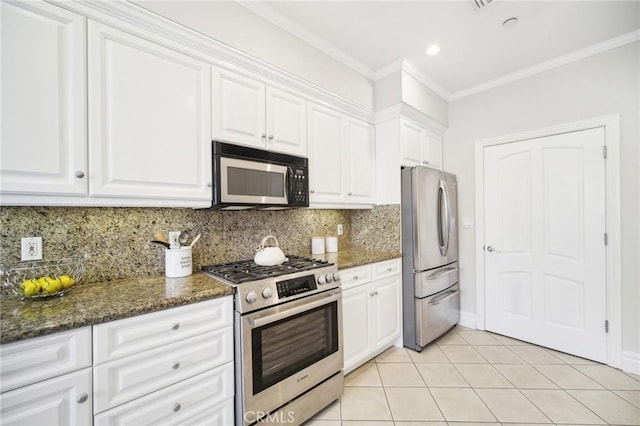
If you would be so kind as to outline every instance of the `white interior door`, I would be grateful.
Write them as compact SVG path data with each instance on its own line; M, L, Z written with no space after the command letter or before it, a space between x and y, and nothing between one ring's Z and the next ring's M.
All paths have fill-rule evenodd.
M591 129L488 147L484 148L485 264L485 323L488 330L590 359L606 362L606 275L604 235L605 231L605 163L601 152L604 144L604 127Z

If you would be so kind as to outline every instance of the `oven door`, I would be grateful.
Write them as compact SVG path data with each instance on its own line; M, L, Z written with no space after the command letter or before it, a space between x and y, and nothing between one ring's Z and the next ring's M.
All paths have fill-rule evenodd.
M257 420L256 416L270 412L341 371L343 366L342 329L342 297L340 289L335 289L240 317L241 339L240 355L242 362L238 384L243 388L237 390L243 401L241 409L244 421L250 423Z
M287 167L285 166L256 161L243 160L226 157L220 157L220 202L226 204L232 203L257 204L288 205L287 176Z

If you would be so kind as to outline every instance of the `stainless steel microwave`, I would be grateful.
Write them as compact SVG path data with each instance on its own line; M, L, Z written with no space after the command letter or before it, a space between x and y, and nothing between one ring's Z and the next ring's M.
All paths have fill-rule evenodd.
M289 208L308 207L309 203L308 164L308 159L291 155L231 144L213 140L212 153L213 199L212 208L227 210L240 210L254 208L273 210Z

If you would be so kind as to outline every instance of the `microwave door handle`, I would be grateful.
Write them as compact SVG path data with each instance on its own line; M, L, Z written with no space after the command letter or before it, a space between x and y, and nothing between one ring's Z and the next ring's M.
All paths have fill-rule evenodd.
M286 204L290 204L292 199L293 199L294 185L292 184L293 178L292 179L293 170L291 167L287 167L287 169L285 175L285 183L284 181L285 188L285 192L287 196Z

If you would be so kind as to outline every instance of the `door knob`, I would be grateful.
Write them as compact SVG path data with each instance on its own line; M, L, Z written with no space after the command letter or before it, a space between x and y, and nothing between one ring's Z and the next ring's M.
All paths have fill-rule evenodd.
M495 249L491 246L487 246L486 250L489 252L494 252L499 253L499 251Z

